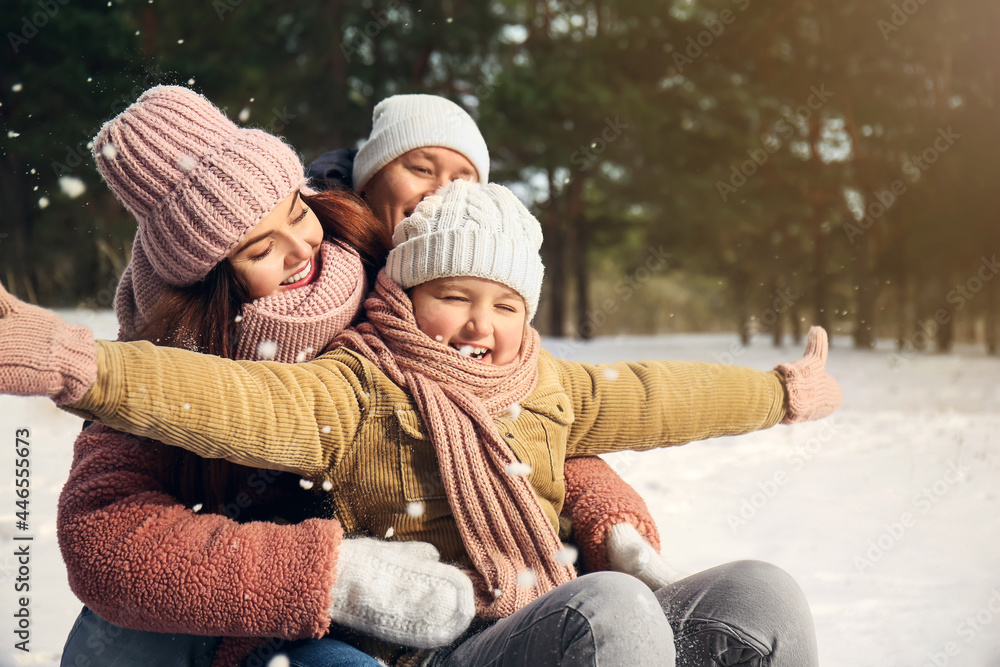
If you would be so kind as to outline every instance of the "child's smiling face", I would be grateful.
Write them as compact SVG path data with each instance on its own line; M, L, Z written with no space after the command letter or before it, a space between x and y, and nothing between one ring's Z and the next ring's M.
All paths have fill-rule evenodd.
M410 293L416 319L421 330L432 338L459 350L465 349L471 357L496 365L504 365L516 359L521 346L526 324L526 307L522 296L505 285L486 279L471 277L449 277L437 279L415 286Z

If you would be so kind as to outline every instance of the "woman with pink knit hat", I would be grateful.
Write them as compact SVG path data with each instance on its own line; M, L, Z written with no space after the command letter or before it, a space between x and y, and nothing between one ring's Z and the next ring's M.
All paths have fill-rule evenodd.
M402 545L368 539L347 540L320 492L303 490L298 476L205 459L172 447L156 447L96 423L78 437L71 474L60 499L58 534L72 589L88 604L67 643L62 664L100 664L112 659L143 665L234 665L251 650L295 652L294 640L322 637L331 622L408 645L431 646L445 643L464 630L472 616L470 583L458 569L439 563L430 545ZM381 265L388 247L384 229L360 202L344 194L310 192L297 154L279 139L260 130L239 128L203 97L181 87L155 87L101 129L93 145L99 172L140 223L131 258L114 300L122 340L149 340L239 359L307 360L317 355L354 319L367 288L366 275ZM346 665L374 665L373 659L341 642L328 641L303 647ZM415 601L433 601L432 610L416 612ZM277 637L261 648L256 637Z

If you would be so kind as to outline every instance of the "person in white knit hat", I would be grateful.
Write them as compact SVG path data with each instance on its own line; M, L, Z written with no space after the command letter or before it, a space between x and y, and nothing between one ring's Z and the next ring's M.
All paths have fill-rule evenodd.
M490 160L486 142L472 117L458 105L445 97L423 94L405 94L388 97L375 105L371 134L360 150L342 149L325 153L308 167L307 173L318 189L332 188L350 189L361 195L390 231L404 218L411 214L419 202L453 180L460 179L488 183Z
M10 362L0 355L0 392L52 396L76 414L207 456L268 466L329 482L329 494L346 531L432 543L444 561L462 566L473 583L478 622L472 633L433 654L428 664L445 667L479 664L658 664L713 664L719 655L736 654L779 667L813 667L817 662L813 623L802 593L786 573L761 563L733 563L689 577L654 592L638 579L615 571L577 577L557 535L558 515L565 493L562 472L567 459L633 448L639 451L826 417L843 399L838 383L826 373L827 334L814 326L803 358L766 372L720 364L656 361L599 366L556 359L540 349L539 334L530 327L542 275L539 225L507 188L458 180L423 202L395 229L397 245L364 305L368 319L335 339L332 350L303 365L237 361L140 343L97 342L45 310L18 302L0 289L0 342L20 352ZM394 665L414 664L427 657L381 643L364 648ZM44 370L18 360L37 356L54 359ZM246 405L268 405L268 410L246 412Z

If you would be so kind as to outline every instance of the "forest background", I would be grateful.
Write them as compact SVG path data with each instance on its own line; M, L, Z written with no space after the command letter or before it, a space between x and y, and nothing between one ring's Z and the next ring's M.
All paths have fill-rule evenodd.
M390 94L420 92L444 94L471 110L492 149L492 180L512 186L537 213L545 231L546 283L537 327L546 335L579 337L683 331L736 331L746 345L757 335L798 340L807 324L821 324L869 349L877 338L893 338L902 354L921 349L946 350L963 341L1000 354L1000 223L1000 126L995 108L1000 97L1000 3L992 0L495 0L489 2L378 0L354 3L307 0L288 3L241 0L5 0L2 11L3 53L0 63L0 279L16 295L47 306L110 308L118 278L127 261L136 223L101 182L90 154L90 141L101 125L158 82L189 85L225 109L232 119L282 135L309 161L329 149L357 145L368 135L373 105Z

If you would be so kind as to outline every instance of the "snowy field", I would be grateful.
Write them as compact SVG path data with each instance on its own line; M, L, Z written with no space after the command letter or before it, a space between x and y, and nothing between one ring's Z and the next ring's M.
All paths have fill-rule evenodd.
M737 558L766 559L788 570L803 586L816 619L822 664L826 667L998 667L1000 656L1000 359L985 357L980 350L960 349L952 356L923 355L893 360L889 344L867 354L850 350L848 339L837 338L828 366L846 390L843 408L829 420L640 454L624 453L606 457L648 501L664 539L664 552L676 567L692 572ZM0 666L57 664L62 645L81 605L68 590L55 536L55 504L70 463L71 445L81 423L43 400L0 397L0 431L6 442L0 489ZM604 339L585 345L545 341L557 356L594 362L649 358L724 360L761 369L800 357L799 347L776 350L762 339L751 348L740 349L732 336L710 334ZM14 535L32 535L30 573L31 653L14 650L17 570ZM13 476L15 430L31 429L31 495L29 531L16 531ZM95 327L101 337L115 337L111 314L72 313L72 318Z

